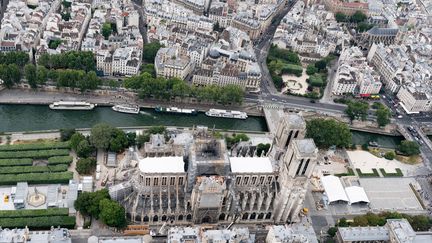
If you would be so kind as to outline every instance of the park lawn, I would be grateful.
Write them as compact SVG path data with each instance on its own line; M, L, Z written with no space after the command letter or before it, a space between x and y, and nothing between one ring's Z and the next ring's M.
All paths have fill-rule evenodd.
M13 145L22 144L26 144L43 143L49 143L58 142L58 139L38 139L34 140L17 140L13 142Z

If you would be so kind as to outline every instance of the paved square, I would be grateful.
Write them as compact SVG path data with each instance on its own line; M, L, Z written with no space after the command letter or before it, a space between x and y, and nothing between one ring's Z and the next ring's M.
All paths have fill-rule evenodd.
M424 211L413 190L410 186L410 183L415 182L415 180L411 178L369 178L365 179L360 179L360 185L364 188L367 195L370 201L370 206L372 210L383 211L397 211L406 212L408 211L412 213Z

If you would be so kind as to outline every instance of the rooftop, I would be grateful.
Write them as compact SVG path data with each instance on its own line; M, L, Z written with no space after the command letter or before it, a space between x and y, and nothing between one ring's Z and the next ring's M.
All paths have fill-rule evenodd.
M231 171L234 173L247 173L251 172L260 173L272 173L273 171L272 163L268 157L230 157Z
M179 156L171 157L151 157L145 158L140 160L139 164L139 168L141 172L146 173L183 173L185 172L184 168L184 164L183 157Z

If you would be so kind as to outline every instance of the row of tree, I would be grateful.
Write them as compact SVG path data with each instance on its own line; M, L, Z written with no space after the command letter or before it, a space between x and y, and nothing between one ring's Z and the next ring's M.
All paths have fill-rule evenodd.
M219 102L223 104L241 104L244 96L244 91L240 86L234 85L228 85L221 87L222 86L211 85L203 87L190 86L184 81L177 78L166 79L161 77L153 78L151 74L145 72L140 75L129 78L124 82L124 87L137 90L140 98L147 98L151 97L168 100L175 97L194 97L201 101Z
M336 13L335 17L337 22L348 22L356 27L357 32L363 32L368 30L372 28L374 25L367 22L367 17L364 13L360 11L356 11L353 15L349 16L345 14L340 12Z
M38 60L38 64L43 66L49 69L70 69L83 70L87 72L92 71L96 71L96 64L93 52L85 51L70 51L65 53L49 55L51 54L42 54Z
M352 122L354 120L359 120L364 121L367 119L369 108L369 103L365 101L359 101L349 100L346 102L347 106L345 112ZM390 123L391 113L390 109L387 108L387 107L380 103L373 103L375 104L371 107L376 109L375 113L377 122L379 127L383 127Z
M266 61L268 66L269 71L276 88L280 90L283 85L283 81L281 75L285 73L293 74L299 76L301 76L303 70L300 65L301 63L298 54L289 50L285 49L278 48L277 45L272 44L270 47L268 56Z
M4 64L8 65L11 64L15 64L20 67L22 67L29 62L29 54L25 52L17 51L13 52L0 52L0 64Z

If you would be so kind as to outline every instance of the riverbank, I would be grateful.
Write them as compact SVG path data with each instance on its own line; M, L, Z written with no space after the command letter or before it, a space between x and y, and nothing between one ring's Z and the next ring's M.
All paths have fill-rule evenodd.
M134 93L122 91L113 91L105 90L94 93L88 93L80 94L43 91L39 91L16 89L5 89L0 92L0 104L27 105L48 105L56 101L64 100L71 101L84 101L95 104L100 107L113 106L119 104L135 104L143 108L153 108L157 106L172 106L173 103L182 108L193 108L199 111L204 112L212 108L237 110L246 112L251 116L263 116L263 112L257 107L252 104L234 105L227 107L228 106L210 104L196 103L182 103L176 100L168 101L162 100L138 99Z

